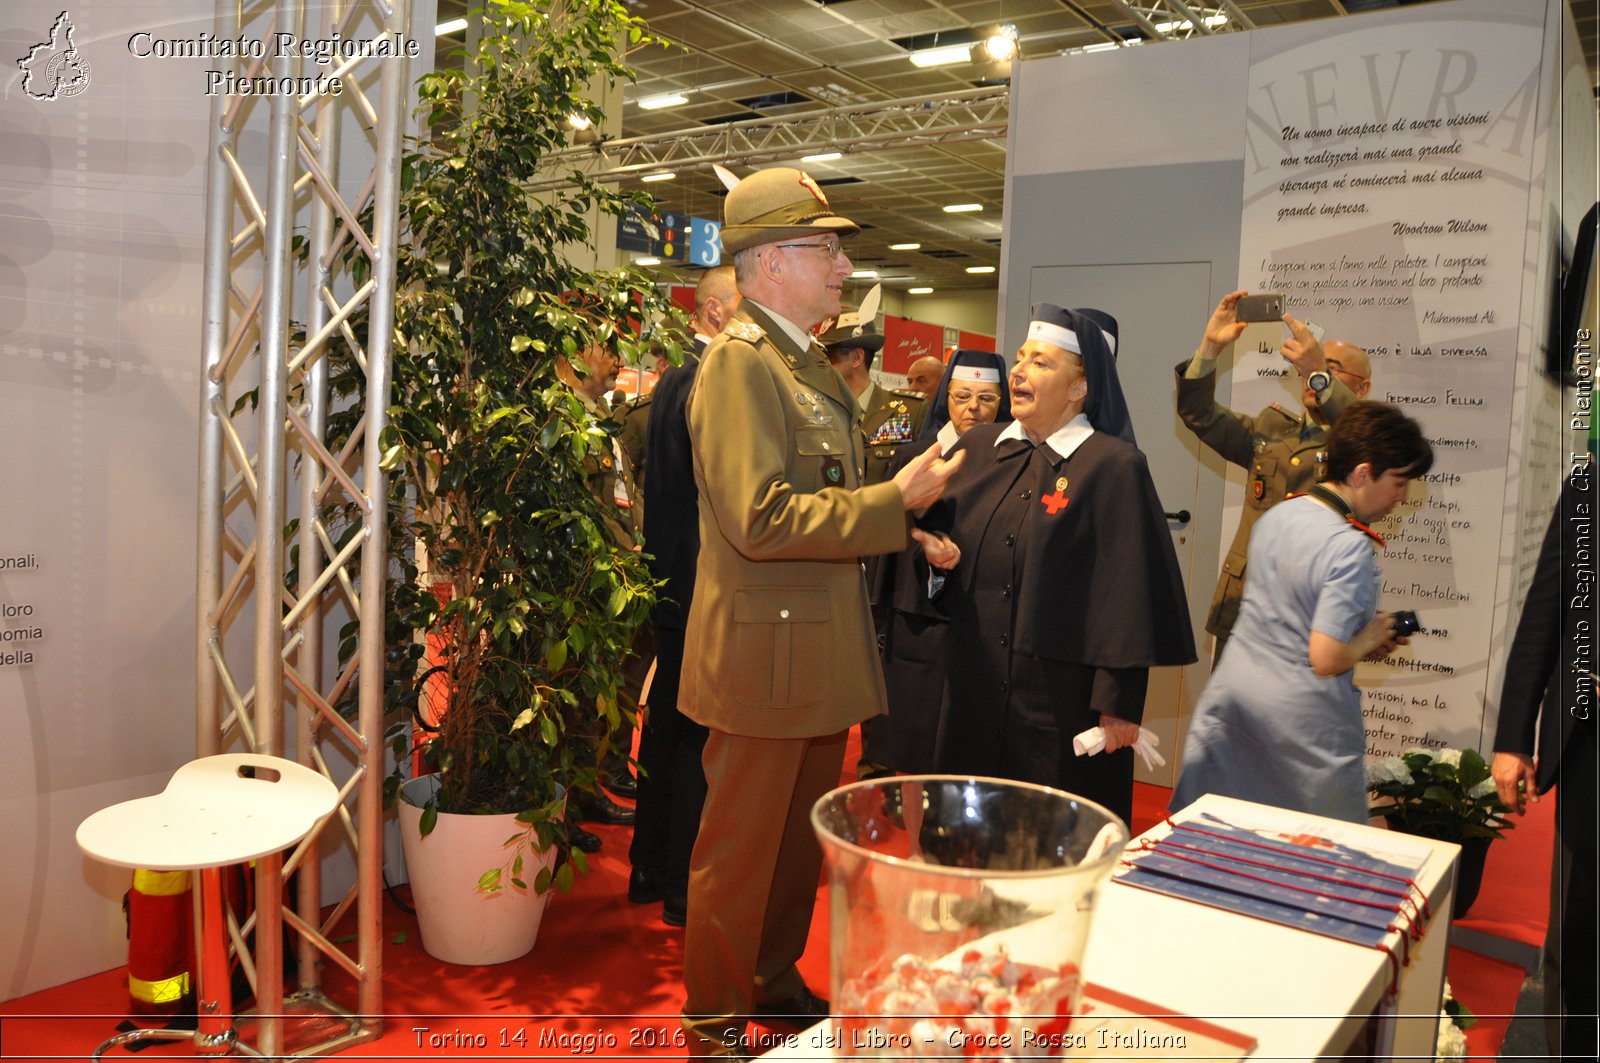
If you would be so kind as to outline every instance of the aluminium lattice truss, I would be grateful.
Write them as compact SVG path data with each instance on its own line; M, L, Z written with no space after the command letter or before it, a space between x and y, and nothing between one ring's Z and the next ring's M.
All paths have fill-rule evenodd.
M619 180L631 174L671 165L685 168L710 162L754 164L793 157L816 150L858 151L870 148L940 143L971 138L1004 138L1008 121L1009 87L997 86L951 93L835 107L779 119L758 119L664 134L606 141L552 153L541 167L546 175L528 184L531 192L554 191L570 182L567 174L577 169L601 181Z
M762 118L632 138L604 140L550 154L541 166L545 175L528 184L533 193L553 191L572 183L569 174L576 170L602 181L619 181L631 175L669 167L685 168L711 163L756 165L820 151L854 151L946 143L970 139L997 139L1005 137L1009 112L1009 85L997 85L963 91L831 107L776 119ZM1253 28L1253 23L1232 0L1218 0L1216 6L1186 3L1182 0L1111 1L1153 42ZM1128 43L1105 28L1110 41ZM1227 21L1211 25L1220 16Z
M336 779L343 799L337 813L290 855L263 858L255 864L255 915L229 932L257 1001L244 1038L266 1056L320 1055L375 1036L381 1030L381 940L385 489L378 451L390 380L400 148L410 82L405 58L336 57L325 67L271 45L277 32L304 39L399 38L409 31L410 0L217 0L214 33L222 41L245 36L268 42L263 59L216 60L241 78L338 77L342 94L217 95L211 114L205 237L198 583L197 744L200 756L237 748L293 758ZM365 373L367 422L337 454L324 439L330 413L326 345L336 335L350 345ZM320 854L333 841L347 843L356 858L356 883L323 915ZM338 675L323 675L329 628L349 617L359 624L358 652ZM372 275L353 292L334 278L333 263L352 240L372 257ZM349 973L358 988L354 1010L336 1005L323 993L322 971L329 962ZM356 513L361 527L338 544L322 517L336 508ZM285 994L283 926L296 930L297 983ZM354 951L331 939L330 928L355 910ZM307 232L309 253L299 266L291 244L298 223ZM298 897L286 904L283 882L298 867ZM292 545L299 555L295 587L285 585ZM365 336L349 325L362 307L367 310ZM352 201L338 190L365 184ZM351 719L333 708L354 703ZM370 230L358 221L370 205ZM264 142L265 160L249 157Z
M1255 23L1231 0L1219 0L1214 4L1191 3L1184 0L1109 0L1113 5L1134 21L1144 35L1154 41L1204 36L1253 28ZM1331 0L1340 15L1345 13L1337 0Z

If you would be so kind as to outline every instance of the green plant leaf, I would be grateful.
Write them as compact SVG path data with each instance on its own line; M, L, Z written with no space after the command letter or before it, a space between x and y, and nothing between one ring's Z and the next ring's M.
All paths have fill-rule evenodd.
M430 803L423 811L419 823L419 834L424 837L429 835L435 827L439 810L437 804Z

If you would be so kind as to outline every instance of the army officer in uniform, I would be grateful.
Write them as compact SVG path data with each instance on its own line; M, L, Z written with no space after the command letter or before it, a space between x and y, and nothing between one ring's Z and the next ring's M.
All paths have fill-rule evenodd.
M872 322L857 322L852 314L844 314L833 328L820 337L829 361L845 380L861 411L860 425L866 442L866 458L862 483L873 484L887 479L890 465L899 449L915 439L926 417L927 398L919 392L886 388L874 382L871 372L874 357L884 344L884 337L871 331Z
M1301 376L1304 413L1295 413L1274 402L1253 418L1222 406L1215 401L1216 362L1220 354L1242 334L1247 324L1237 319L1236 304L1248 292L1241 290L1224 296L1206 326L1203 341L1192 357L1177 367L1177 413L1199 440L1226 460L1248 470L1245 509L1222 569L1205 627L1217 640L1213 659L1218 662L1237 616L1242 598L1251 529L1262 514L1288 496L1305 490L1325 477L1328 427L1344 410L1371 390L1370 363L1366 352L1352 343L1333 339L1324 345L1306 326L1285 314L1291 334L1279 351Z
M942 589L953 648L946 674L946 716L937 754L941 771L996 776L1060 787L1103 804L1126 821L1132 813L1133 746L1138 740L1150 667L1191 663L1196 658L1184 590L1164 514L1143 455L1131 441L1132 426L1108 346L1098 325L1086 316L1048 304L1038 304L1010 375L1012 423L973 426L949 452L967 458L945 497L924 516L922 525L948 532L963 556ZM1106 732L1105 753L1075 757L1072 738L1098 725Z
M924 421L928 401L921 393L889 389L874 382L870 371L875 354L883 345L885 337L872 331L872 321L861 321L858 313L842 314L834 326L819 337L829 361L840 374L857 401L866 452L862 481L867 485L885 481L896 454L915 439ZM890 607L889 574L896 560L893 555L873 555L864 559L869 598L872 609L875 639L881 647L886 637ZM866 719L860 724L862 755L856 765L857 778L870 779L891 773L873 754L875 719Z
M682 712L709 729L703 756L708 792L691 864L684 960L684 1025L691 1035L689 1052L743 1055L746 1017L755 1012L804 1028L824 1018L828 1006L808 990L796 968L808 935L822 857L808 817L815 800L839 782L847 732L855 722L884 712L885 696L858 557L901 549L908 543L908 511L933 503L956 465L931 451L882 484L860 486L861 445L853 397L809 332L840 309L840 291L852 268L839 242L859 227L833 212L817 183L798 169L775 168L757 172L731 189L724 203L723 250L732 253L742 302L735 317L705 352L687 404L701 543L678 702ZM949 545L918 532L932 558L949 558Z

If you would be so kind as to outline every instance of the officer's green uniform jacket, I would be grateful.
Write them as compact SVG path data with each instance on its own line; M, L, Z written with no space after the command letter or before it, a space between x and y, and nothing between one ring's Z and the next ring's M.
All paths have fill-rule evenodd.
M866 444L866 453L863 482L869 484L880 483L887 479L889 466L900 448L914 440L924 421L927 404L926 397L917 392L890 389L875 384L869 406L861 411L861 425Z
M853 397L818 345L797 346L765 309L746 298L733 321L704 353L688 403L701 541L678 703L688 717L725 733L766 738L829 736L884 710L885 696L859 557L899 550L909 542L909 524L898 489L890 482L858 488L863 449Z
M633 482L631 470L625 458L619 467L615 447L608 441L604 444L591 445L584 459L586 481L590 492L600 504L606 531L617 549L631 551L637 546L642 528L642 494ZM597 422L608 422L613 431L617 425L613 412L603 398L592 403L580 393L579 399ZM620 477L632 505L627 510L616 505L616 484Z
M1177 366L1177 413L1203 443L1230 462L1248 470L1244 511L1222 569L1206 622L1207 632L1226 640L1237 617L1243 593L1250 534L1256 519L1291 493L1302 492L1325 477L1327 430L1305 414L1297 415L1274 403L1252 418L1232 411L1215 402L1215 371L1191 380L1185 376L1189 358ZM1357 397L1336 375L1322 405L1330 419L1336 419Z

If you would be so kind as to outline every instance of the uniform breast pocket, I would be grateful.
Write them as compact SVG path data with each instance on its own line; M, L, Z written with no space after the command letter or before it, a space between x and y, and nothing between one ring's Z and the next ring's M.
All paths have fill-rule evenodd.
M1274 485L1278 475L1278 458L1271 456L1258 456L1253 462L1250 481L1247 487L1248 502L1257 508L1264 508L1273 504L1280 499L1274 497L1277 492Z
M848 465L852 457L849 439L843 431L825 425L807 425L797 429L794 434L796 457L794 464L797 475L794 480L795 486L802 491L813 492L828 487L855 486L856 479Z
M732 680L734 696L742 703L761 708L801 708L820 702L829 694L831 663L827 660L830 610L828 591L822 589L752 588L735 591L734 608L736 663Z

